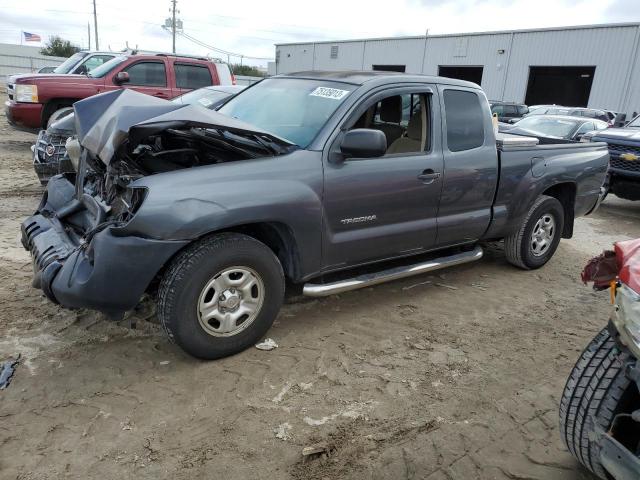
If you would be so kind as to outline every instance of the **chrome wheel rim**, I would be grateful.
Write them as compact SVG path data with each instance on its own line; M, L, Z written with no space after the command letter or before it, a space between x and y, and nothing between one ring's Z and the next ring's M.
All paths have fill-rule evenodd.
M218 337L226 337L235 335L247 328L254 322L262 307L265 293L264 284L260 276L252 268L235 266L227 268L213 276L206 284L199 296L197 308L199 322L202 328L210 335Z
M553 242L556 232L556 225L554 217L550 214L544 214L536 223L532 231L530 244L533 255L537 257L542 256L547 253Z

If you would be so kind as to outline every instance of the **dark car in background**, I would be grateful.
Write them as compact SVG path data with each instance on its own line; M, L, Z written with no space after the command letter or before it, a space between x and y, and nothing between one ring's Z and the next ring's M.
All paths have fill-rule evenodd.
M603 121L578 117L561 116L551 115L534 115L522 119L513 125L502 124L499 128L500 132L537 138L540 144L570 143L580 141L586 133L606 129L609 125Z
M491 113L496 114L500 122L513 123L517 121L529 113L528 107L524 104L512 102L494 101L490 101Z
M609 192L613 193L618 197L629 200L640 200L640 116L637 116L623 128L611 128L585 136L584 140L589 140L595 142L607 142L610 155L610 161L608 185Z
M56 112L57 117L46 130L40 130L36 143L32 148L34 156L33 158L34 168L42 185L46 185L51 177L60 173L72 173L74 169L67 153L66 144L67 139L76 133L73 115L73 106L66 109ZM192 90L170 101L187 105L194 104L212 110L217 108L230 98L243 90L246 86L230 85L218 85Z

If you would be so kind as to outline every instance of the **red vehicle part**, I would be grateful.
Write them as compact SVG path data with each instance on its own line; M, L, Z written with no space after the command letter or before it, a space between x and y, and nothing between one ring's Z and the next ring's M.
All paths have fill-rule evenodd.
M611 282L619 280L640 295L640 239L619 242L614 243L615 251L605 251L600 255L590 260L585 267L581 275L584 283L593 282L594 288L598 290L608 288Z
M640 239L630 240L631 241L617 242L615 245L616 258L619 269L618 276L619 280L640 295Z

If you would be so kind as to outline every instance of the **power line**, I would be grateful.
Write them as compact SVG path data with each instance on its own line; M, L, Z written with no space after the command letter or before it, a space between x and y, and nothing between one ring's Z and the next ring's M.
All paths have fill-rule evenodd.
M210 45L187 34L183 31L184 32L180 32L180 35L189 40L203 47L216 52L224 54L224 55L250 59L257 60L273 60L273 57L258 57L246 55L239 53L229 51Z

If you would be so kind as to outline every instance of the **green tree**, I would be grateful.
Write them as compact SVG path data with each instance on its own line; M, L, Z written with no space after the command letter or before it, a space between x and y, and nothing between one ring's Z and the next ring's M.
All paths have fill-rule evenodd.
M263 72L252 66L236 64L231 65L234 75L249 76L264 77L265 75Z
M78 52L80 48L72 44L69 40L65 40L58 36L51 36L45 46L40 52L42 55L64 57L69 57Z

